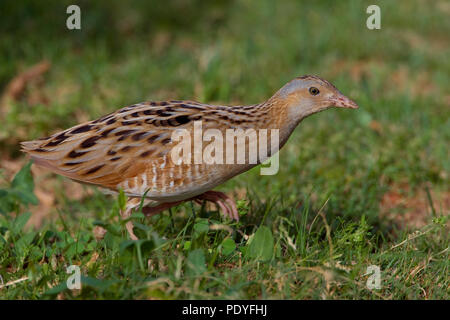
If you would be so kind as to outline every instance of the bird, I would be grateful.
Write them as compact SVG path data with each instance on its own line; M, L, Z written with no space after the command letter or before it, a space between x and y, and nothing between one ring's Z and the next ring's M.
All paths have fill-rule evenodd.
M264 102L257 104L231 106L206 104L189 100L148 101L127 106L94 120L82 123L47 137L21 143L21 150L29 155L34 164L44 167L55 173L81 183L97 186L107 193L117 194L121 189L127 197L127 204L120 214L125 220L141 206L144 216L151 216L186 201L202 202L207 201L215 203L225 216L235 220L240 220L235 202L224 193L212 190L223 183L261 163L265 159L259 158L252 163L207 163L200 161L175 161L171 155L176 143L173 133L185 131L189 135L194 135L195 125L200 121L204 132L210 129L217 134L226 134L226 130L278 130L278 147L276 151L284 145L294 130L302 120L311 115L333 107L340 108L358 109L358 105L339 91L335 86L325 79L312 75L298 76L290 81ZM131 219L127 219L126 228L132 241L137 239ZM245 140L245 154L249 155L249 140ZM232 147L236 150L239 146L235 143Z

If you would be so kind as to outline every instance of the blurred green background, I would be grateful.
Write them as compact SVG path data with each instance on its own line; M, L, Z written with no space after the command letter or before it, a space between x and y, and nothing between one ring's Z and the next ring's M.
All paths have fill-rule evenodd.
M327 79L361 106L357 111L332 110L305 119L280 154L280 172L275 176L259 176L258 168L237 178L222 187L238 199L249 201L254 213L253 225L272 224L276 228L279 217L305 208L305 200L313 212L309 222L328 199L325 211L332 230L346 230L345 226L366 217L373 233L380 237L366 252L377 250L401 240L401 231L427 227L436 216L448 216L450 201L448 178L450 129L450 61L449 56L450 6L448 1L272 1L266 0L209 1L0 1L0 91L2 95L0 107L0 184L6 186L26 160L19 150L19 142L38 138L87 120L93 119L127 105L147 100L192 99L202 102L228 104L251 104L264 101L288 81L299 75L314 74ZM74 189L73 183L41 171L35 171L36 192L41 206L29 209L42 213L33 223L37 227L56 219L58 212L68 215L69 223L76 225L82 217L98 218L115 201L88 188ZM66 7L75 3L81 7L81 30L67 30ZM381 30L368 30L366 7L375 3L381 7ZM448 235L423 242L423 253L439 252L448 247ZM398 291L385 293L384 297L421 297L421 290L405 293L407 285ZM320 297L308 292L303 295L274 294L265 297ZM428 273L423 280L432 288L433 273ZM349 291L340 297L359 297ZM238 297L256 297L249 292ZM33 75L30 69L40 63ZM448 265L443 273L448 276Z

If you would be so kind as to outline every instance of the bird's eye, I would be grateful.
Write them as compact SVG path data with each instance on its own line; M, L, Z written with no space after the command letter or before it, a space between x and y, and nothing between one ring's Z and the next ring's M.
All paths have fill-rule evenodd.
M320 93L319 89L318 89L315 87L310 87L309 90L310 94L316 96L314 95L318 95Z

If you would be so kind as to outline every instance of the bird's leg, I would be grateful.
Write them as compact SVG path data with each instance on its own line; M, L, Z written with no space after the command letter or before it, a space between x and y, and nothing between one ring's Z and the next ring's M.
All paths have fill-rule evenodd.
M154 206L149 206L148 204L149 200L145 200L142 208L142 212L145 216L149 217L168 209L181 203L182 201L175 202L171 203L164 203ZM125 210L121 211L121 216L123 220L128 219L136 208L139 208L141 202L141 198L132 198L127 201ZM132 240L138 240L137 236L133 233L133 224L130 219L125 225L128 232Z
M183 202L181 201L176 201L178 202L162 203L155 206L147 206L142 208L142 212L146 217L150 217L161 212L165 210L173 207Z
M217 204L223 212L225 216L227 216L234 220L239 221L238 211L235 202L225 194L221 192L215 191L209 191L200 195L185 201L195 201L201 204L203 200L213 202ZM171 208L178 205L184 201L175 201L177 202L161 203L155 206L143 206L142 212L146 217L150 217L163 211ZM134 240L138 239L134 235L132 231L132 225L130 220L126 225L132 239ZM140 202L139 201L133 206L138 206ZM132 213L130 212L127 217Z
M142 200L141 198L132 198L127 201L127 202L125 210L121 212L121 216L123 220L128 219L136 208L139 208ZM133 229L133 224L131 220L129 220L125 225L128 232L132 240L138 240L137 236L134 234ZM142 211L145 215L147 215L146 210L146 208L153 208L155 207L150 207L147 205L152 201L148 199L144 199ZM159 212L161 211L154 213L155 214Z
M124 220L130 217L135 207L139 206L140 202L140 198L132 198L127 201L126 207L124 211L121 211L121 216ZM132 240L139 240L136 236L133 231L133 225L131 220L129 220L126 224L126 228Z
M221 192L215 191L208 191L192 199L201 204L200 200L204 200L216 203L220 207L224 214L224 215L229 217L234 220L239 221L239 217L237 208L235 202L225 194Z

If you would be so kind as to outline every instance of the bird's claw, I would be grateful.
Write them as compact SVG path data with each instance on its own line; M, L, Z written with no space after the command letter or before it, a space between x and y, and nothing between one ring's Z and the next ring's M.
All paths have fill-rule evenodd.
M239 216L237 207L234 201L230 198L224 193L216 191L208 191L192 199L198 203L201 203L201 200L209 201L214 203L218 205L222 211L225 216L233 220L239 221Z

